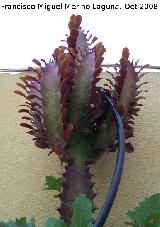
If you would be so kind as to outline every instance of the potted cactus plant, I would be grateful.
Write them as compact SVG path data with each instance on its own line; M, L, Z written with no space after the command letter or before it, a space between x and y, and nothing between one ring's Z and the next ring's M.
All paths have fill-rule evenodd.
M42 149L49 149L49 155L55 153L65 165L65 171L63 175L62 192L58 194L62 204L57 208L66 226L72 224L73 208L72 206L77 197L84 194L91 204L92 210L95 210L93 200L96 195L92 189L94 184L92 181L92 176L89 165L96 162L105 152L111 151L115 151L117 147L117 137L115 121L110 110L105 104L96 88L97 83L102 79L101 89L110 97L121 117L125 133L126 140L133 136L134 131L133 127L134 123L134 118L142 105L138 101L144 97L138 95L142 92L139 89L142 84L136 85L143 74L136 72L134 63L129 61L129 49L124 47L119 65L115 75L110 74L110 77L101 78L103 56L105 49L101 42L94 44L98 39L84 32L81 26L82 17L79 15L72 15L68 24L69 30L69 34L63 46L56 48L49 63L42 59L39 61L33 58L33 62L39 67L31 69L37 76L27 75L19 78L22 82L16 84L22 89L14 91L25 98L25 103L21 106L20 113L24 113L22 126L30 130L26 132L32 135L36 146ZM133 152L133 147L130 142L126 142L126 151ZM94 220L90 220L90 225Z

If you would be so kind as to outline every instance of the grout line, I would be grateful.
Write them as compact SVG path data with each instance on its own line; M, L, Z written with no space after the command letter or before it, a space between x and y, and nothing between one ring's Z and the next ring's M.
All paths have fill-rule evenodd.
M32 70L27 68L8 68L6 69L0 69L0 72L18 72L16 73L21 72L32 72ZM102 64L102 67L105 68L114 68L120 65L118 64ZM151 69L160 70L160 66L151 66L151 65L144 68L145 69ZM136 68L142 68L145 66L143 65L137 65Z

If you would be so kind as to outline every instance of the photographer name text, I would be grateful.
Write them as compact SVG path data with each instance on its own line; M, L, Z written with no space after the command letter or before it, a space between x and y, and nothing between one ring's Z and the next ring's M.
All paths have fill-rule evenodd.
M5 4L1 5L1 9L6 10L43 10L47 11L60 10L66 10L70 9L75 10L73 9L90 10L98 10L102 11L115 10L158 10L158 4L154 3L144 3L134 4L126 3L121 5L119 4L72 4L68 3L50 4L45 3L29 4L25 4L22 3L18 4Z

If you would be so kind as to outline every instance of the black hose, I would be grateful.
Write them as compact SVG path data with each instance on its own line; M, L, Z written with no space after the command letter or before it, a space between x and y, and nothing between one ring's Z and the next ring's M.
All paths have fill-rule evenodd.
M120 182L123 169L124 160L125 154L125 137L124 133L123 124L121 120L121 118L119 114L116 110L109 96L103 91L99 88L97 86L97 91L98 91L102 98L106 103L106 104L111 110L113 114L116 124L117 131L118 137L118 152L117 156L116 165L112 180L109 190L104 202L103 207L102 207L98 216L94 224L94 227L102 227L104 224L108 216L116 196Z

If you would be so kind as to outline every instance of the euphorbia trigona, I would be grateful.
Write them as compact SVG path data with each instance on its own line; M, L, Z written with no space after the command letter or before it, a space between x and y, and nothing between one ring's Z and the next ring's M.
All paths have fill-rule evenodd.
M58 209L62 218L64 219L66 223L70 223L72 215L72 202L81 194L85 194L87 198L92 201L96 194L92 191L93 183L91 180L91 175L88 165L96 161L105 151L116 149L116 129L114 120L110 111L105 105L96 90L96 85L100 80L100 76L102 69L103 56L105 49L102 43L97 43L94 47L94 43L97 39L96 37L92 38L92 35L88 36L80 26L82 18L80 15L72 15L68 25L70 33L66 41L67 46L63 46L56 48L49 63L42 59L44 66L36 59L32 60L40 67L32 70L36 73L36 77L28 75L20 78L24 83L16 83L26 92L18 91L14 92L25 97L26 101L20 111L28 114L21 119L27 120L27 123L21 123L21 125L29 129L28 133L32 135L36 145L40 148L50 148L50 153L55 152L59 157L62 162L66 162L66 172L64 173L63 192L59 194L61 201L61 207ZM144 97L139 96L139 86L136 84L141 76L135 70L135 66L129 60L129 52L128 48L124 48L121 56L119 70L111 80L108 77L107 83L102 86L104 91L109 94L121 116L124 124L126 139L133 136L133 130L134 118L137 114L141 105L136 102ZM133 151L132 144L126 143L127 149Z

